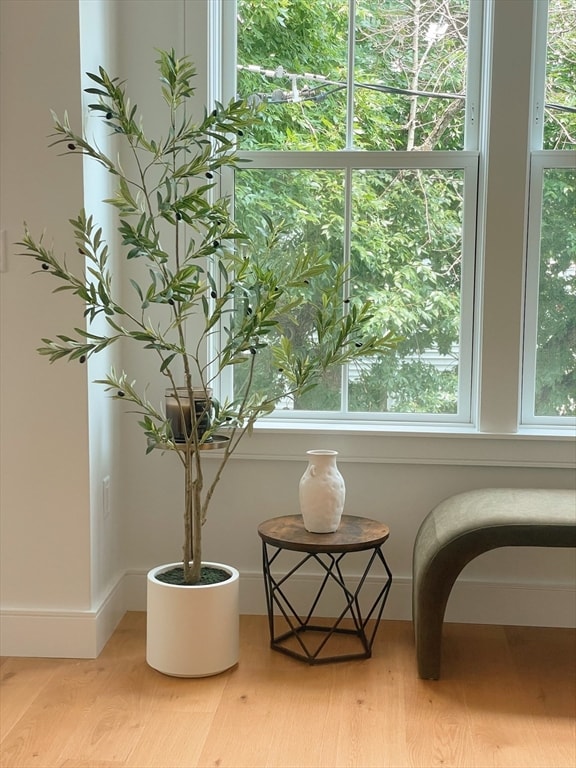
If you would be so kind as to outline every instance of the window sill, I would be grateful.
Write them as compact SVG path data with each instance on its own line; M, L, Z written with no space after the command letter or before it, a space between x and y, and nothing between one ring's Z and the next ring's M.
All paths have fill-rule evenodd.
M354 462L392 464L420 464L462 466L533 467L571 469L576 468L576 441L573 431L565 430L545 431L533 427L514 434L489 434L459 425L413 425L382 426L320 422L316 423L278 420L266 418L257 423L251 436L246 435L234 457L238 460L257 460L302 461L307 450L318 448L330 448L339 452L339 462Z
M517 439L528 438L576 440L576 429L574 425L560 426L527 425L520 427L517 433L494 433L482 432L474 426L447 422L413 423L398 421L381 423L347 420L305 420L264 417L255 424L255 431L283 433L288 432L303 434L322 434L343 433L356 435L381 437L388 434L412 436L426 436L433 435L439 438L446 438L467 436L476 439Z

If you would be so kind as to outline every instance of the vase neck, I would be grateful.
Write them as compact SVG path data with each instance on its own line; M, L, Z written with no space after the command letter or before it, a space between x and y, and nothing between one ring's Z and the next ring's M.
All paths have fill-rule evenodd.
M307 454L309 462L316 466L329 466L335 464L339 452L324 450L318 450L316 451L308 451Z

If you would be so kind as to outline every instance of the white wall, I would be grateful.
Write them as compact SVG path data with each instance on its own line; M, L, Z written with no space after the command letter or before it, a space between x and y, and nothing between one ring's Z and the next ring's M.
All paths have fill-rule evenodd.
M43 336L51 336L71 326L82 324L82 308L65 296L54 302L51 292L57 285L47 274L32 275L35 262L17 255L19 249L12 243L22 237L24 219L37 237L49 225L48 245L53 237L58 248L75 253L66 222L82 200L82 160L57 158L57 151L46 149L52 124L50 110L69 110L71 120L79 121L80 112L78 16L76 5L63 0L53 2L4 0L0 3L1 55L1 225L7 242L7 270L1 276L1 532L0 584L2 609L11 613L4 617L3 629L10 635L14 615L24 612L34 632L39 631L43 613L88 611L91 607L90 558L90 525L86 369L78 364L51 366L34 352Z
M1 606L4 612L3 652L13 654L94 655L124 609L142 609L146 570L161 562L178 560L181 553L181 514L183 491L178 463L172 455L145 455L145 441L135 421L91 386L88 408L86 372L81 366L62 363L50 366L34 352L40 337L62 332L82 322L79 310L60 296L52 297L49 277L31 275L32 263L10 252L8 271L1 277L1 367L2 511ZM409 618L411 554L414 537L422 518L435 503L452 494L481 486L574 487L574 441L530 436L437 436L424 434L360 434L341 429L284 431L259 429L232 463L214 499L212 513L205 530L206 558L232 563L241 570L241 599L245 612L264 612L258 523L267 517L297 512L297 483L306 465L306 449L331 446L340 452L339 465L347 484L347 512L374 517L389 524L392 534L385 550L395 578L386 613L387 618ZM80 118L78 19L73 0L0 0L2 85L2 223L10 243L19 237L24 217L37 232L44 228L72 253L66 219L80 206L83 169L70 158L60 158L46 147L50 124L49 108L68 109L75 120ZM468 565L450 603L448 617L455 620L566 625L575 621L573 582L576 569L575 552L567 550L514 549L490 552ZM82 12L93 44L98 38L108 41L103 57L135 86L136 100L149 121L154 121L157 87L154 47L188 49L198 68L199 100L204 101L207 52L207 18L204 0L109 0L88 0ZM123 349L117 362L137 381L151 381L150 397L161 398L163 386L146 358ZM102 480L111 477L111 514L103 515ZM98 59L95 47L83 50L83 65L93 68ZM90 379L99 374L105 363L90 368ZM62 630L74 626L73 640ZM90 421L90 457L88 449L88 417Z
M233 460L215 495L205 531L205 559L229 563L241 570L241 609L247 613L264 613L264 595L261 577L261 544L256 532L258 524L269 517L298 513L298 481L306 467L305 450L320 447L339 450L338 464L347 484L346 513L372 517L389 525L391 533L384 551L395 578L386 612L388 618L409 619L411 615L411 561L414 538L424 516L436 503L453 494L480 487L573 487L574 473L547 441L517 441L508 439L458 438L346 435L339 433L280 434L266 431L247 439L243 457ZM576 623L576 603L574 599L575 553L569 549L509 548L486 553L467 566L451 598L446 616L449 620L567 626ZM179 468L171 456L142 457L135 452L131 455L129 481L140 478L127 523L132 531L127 550L131 606L144 608L143 574L154 562L177 560L180 554L182 489ZM352 562L350 573L358 573Z
M89 386L90 496L91 522L91 578L92 606L100 620L96 623L99 645L106 639L125 610L120 588L123 572L122 530L121 520L116 511L119 507L119 485L116 470L119 464L121 431L116 406L103 387L91 383L106 376L112 366L117 370L122 368L120 345L116 345L89 359L87 370ZM86 72L97 73L99 66L104 66L110 73L118 70L117 15L115 2L88 0L80 3L80 44L82 88L94 87L95 83L87 77ZM116 279L113 284L113 290L120 300L122 285L119 279L118 238L116 231L114 209L101 201L113 196L115 189L113 180L103 167L85 157L84 162L84 206L103 229L109 248L109 266ZM82 108L84 131L104 152L113 157L116 152L115 141L102 118L89 113L88 105L96 100L96 96L83 92ZM92 332L105 335L109 328L101 315L89 326Z

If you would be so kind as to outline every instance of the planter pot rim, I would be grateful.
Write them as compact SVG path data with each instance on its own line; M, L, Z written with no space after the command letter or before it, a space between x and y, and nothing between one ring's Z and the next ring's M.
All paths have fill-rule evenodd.
M150 570L147 575L147 580L152 582L157 585L172 589L208 589L217 588L223 585L228 584L239 579L239 571L232 566L220 563L203 561L201 565L216 568L220 568L230 574L230 578L224 581L212 584L180 585L163 582L156 578L157 574L162 573L171 569L182 565L182 561L178 561L173 563L163 564L155 567Z

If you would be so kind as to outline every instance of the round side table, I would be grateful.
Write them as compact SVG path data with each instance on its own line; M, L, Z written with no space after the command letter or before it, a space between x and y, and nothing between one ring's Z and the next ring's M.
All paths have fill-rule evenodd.
M295 658L314 664L370 658L374 640L392 582L392 574L381 550L389 535L389 528L378 521L350 515L343 515L337 532L324 534L312 533L305 530L302 515L291 515L269 519L259 524L258 533L262 541L264 579L270 634L270 648ZM310 596L309 608L303 614L296 611L287 589L290 579L311 561L319 565L322 576L317 592ZM313 622L313 615L328 585L335 586L343 608L328 626ZM362 611L360 599L366 588L367 580L378 563L383 568L383 582L375 598L369 600L368 608ZM365 551L367 558L364 569L359 577L344 576L341 564L346 555ZM348 635L356 649L335 653L329 653L337 635ZM287 572L278 570L284 552L302 552L302 557ZM278 632L275 626L282 616L285 622L286 631ZM369 633L367 629L370 620L375 622Z

